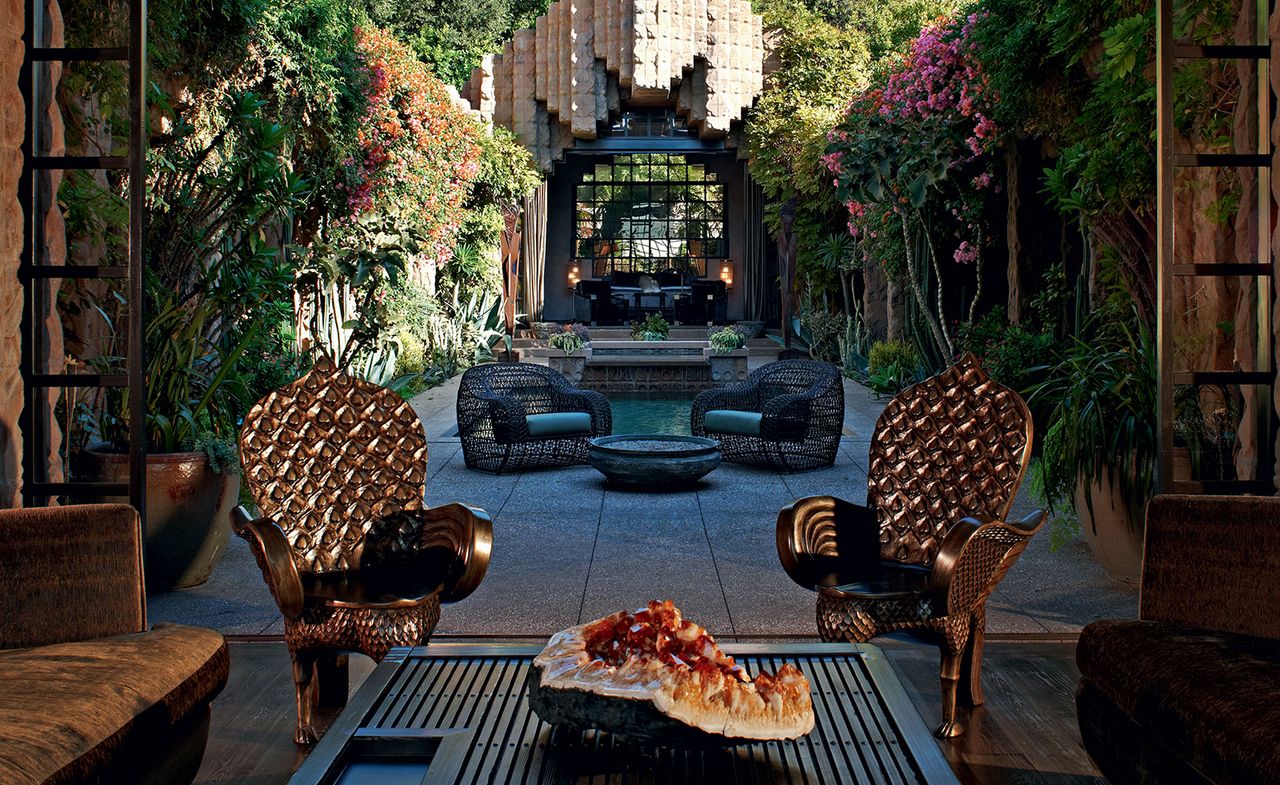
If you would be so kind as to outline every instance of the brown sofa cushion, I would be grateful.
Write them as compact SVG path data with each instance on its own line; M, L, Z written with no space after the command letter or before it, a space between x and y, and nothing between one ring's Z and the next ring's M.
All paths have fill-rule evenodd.
M203 709L225 686L229 668L228 650L222 635L208 630L177 625L160 625L150 632L0 652L0 780L7 785L84 782L118 750L144 736L164 737L172 727L194 711Z
M1218 783L1280 783L1280 700L1280 641L1193 628L1162 622L1132 621L1098 621L1084 628L1077 647L1077 661L1083 677L1139 726L1157 738L1211 780Z

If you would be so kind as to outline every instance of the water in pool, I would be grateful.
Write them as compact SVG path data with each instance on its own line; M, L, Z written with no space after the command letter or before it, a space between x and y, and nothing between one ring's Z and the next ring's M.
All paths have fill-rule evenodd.
M661 434L690 435L690 413L693 393L609 393L608 397L612 408L613 434Z

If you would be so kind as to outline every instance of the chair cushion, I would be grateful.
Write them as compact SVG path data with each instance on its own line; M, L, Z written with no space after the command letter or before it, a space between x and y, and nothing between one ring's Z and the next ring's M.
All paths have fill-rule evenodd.
M534 437L545 437L565 435L582 435L591 433L592 425L590 414L583 412L555 412L551 413L528 415L526 421L530 435Z
M1077 660L1083 677L1139 726L1157 738L1211 780L1220 783L1280 783L1280 705L1280 641L1204 630L1160 622L1107 620L1087 625L1078 642Z
M228 647L220 634L209 630L179 625L160 625L149 632L0 652L0 780L9 785L87 782L123 748L145 748L147 739L163 739L170 728L208 704L225 686L229 669Z
M708 411L703 419L706 431L747 436L759 436L761 432L761 413L732 410L722 410L718 409Z

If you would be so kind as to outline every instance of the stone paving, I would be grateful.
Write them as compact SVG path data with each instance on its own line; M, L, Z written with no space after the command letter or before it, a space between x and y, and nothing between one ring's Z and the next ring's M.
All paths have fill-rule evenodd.
M541 635L655 598L669 598L719 637L814 635L814 595L792 583L778 564L773 532L777 510L796 497L828 493L859 502L864 501L869 437L883 403L854 382L846 382L846 432L837 463L829 469L787 475L724 463L695 490L661 493L605 489L601 476L588 466L497 476L466 470L457 437L454 409L457 378L416 398L412 404L424 421L429 442L427 501L431 506L458 500L487 510L494 520L494 550L488 578L469 599L445 608L437 632L465 635ZM1072 634L1093 619L1136 616L1137 593L1110 583L1081 540L1052 552L1047 531L1040 533L988 603L990 633ZM231 547L209 583L148 598L151 621L171 621L209 626L233 635L279 635L284 627L245 543L233 536ZM1034 507L1024 491L1014 507L1018 518Z

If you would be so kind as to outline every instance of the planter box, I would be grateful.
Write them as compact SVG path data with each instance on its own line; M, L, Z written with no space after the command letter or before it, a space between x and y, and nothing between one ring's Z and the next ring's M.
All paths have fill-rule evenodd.
M580 386L587 363L591 356L592 350L588 345L571 353L567 353L560 349L550 348L546 350L547 366L560 373L575 387Z
M706 348L703 353L709 364L712 382L717 386L724 386L743 381L747 378L748 373L747 366L749 354L748 349L742 348L726 353L717 354L712 348Z

